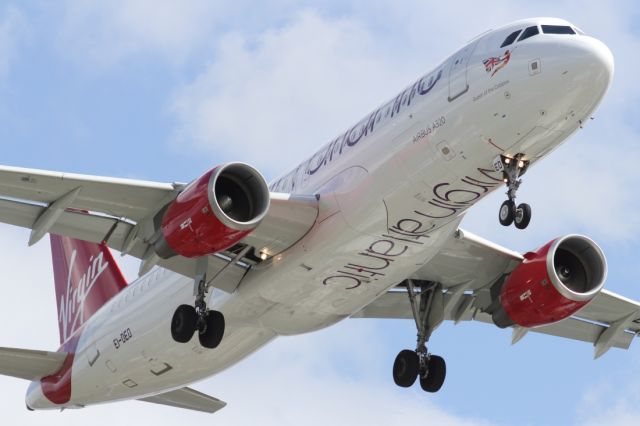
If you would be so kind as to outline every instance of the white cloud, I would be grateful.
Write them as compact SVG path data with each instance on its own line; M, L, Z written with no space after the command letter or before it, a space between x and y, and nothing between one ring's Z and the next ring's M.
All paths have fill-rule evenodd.
M2 278L1 282L3 295L0 313L0 323L10 325L0 327L0 345L23 347L34 343L34 340L41 340L41 349L55 349L59 343L56 318L57 318L52 269L46 265L50 264L50 250L48 244L41 242L27 251L28 232L2 224L1 234L2 256L1 261ZM26 323L36 316L27 312L37 312L36 324L31 327L23 327L20 323Z
M281 171L299 161L332 136L399 89L418 72L415 64L397 68L392 55L379 49L376 39L360 22L350 19L327 19L312 11L305 11L298 14L282 28L271 29L253 38L234 33L220 39L214 59L192 83L179 90L172 107L181 123L176 137L183 143L193 142L197 148L216 155L249 161L263 168Z
M107 67L121 63L122 61L135 59L136 55L154 55L171 64L178 65L185 61L192 52L206 42L207 38L225 19L225 4L202 0L176 1L172 0L118 0L109 2L91 1L67 1L64 10L60 30L59 40L60 48L67 54L84 63Z
M640 410L625 405L621 405L607 410L594 418L585 422L584 426L596 426L605 424L609 426L637 426L640 422Z
M594 384L592 388L586 390L578 407L578 424L582 426L595 426L605 424L609 426L634 426L640 424L640 409L637 408L640 401L640 388L635 381L631 381L623 386L615 385L609 382Z

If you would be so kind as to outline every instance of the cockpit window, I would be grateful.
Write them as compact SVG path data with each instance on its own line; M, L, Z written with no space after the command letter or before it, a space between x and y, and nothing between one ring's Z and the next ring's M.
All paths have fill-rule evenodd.
M548 34L575 34L575 32L570 26L550 25L541 25L543 33Z
M518 42L534 36L540 33L537 26L530 26L523 31L521 36L518 38Z
M511 45L515 40L522 30L517 30L507 36L503 43L502 43L500 47L503 48L503 47Z

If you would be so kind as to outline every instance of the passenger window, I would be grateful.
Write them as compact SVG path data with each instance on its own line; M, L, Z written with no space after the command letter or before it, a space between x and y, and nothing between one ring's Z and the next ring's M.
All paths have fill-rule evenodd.
M522 30L518 30L516 31L515 31L506 37L506 38L500 47L502 48L510 45L514 42Z
M542 29L542 32L546 34L575 34L575 32L572 28L568 26L552 25L541 25Z
M532 26L527 28L523 31L521 36L519 37L518 42L539 34L539 31L537 26Z

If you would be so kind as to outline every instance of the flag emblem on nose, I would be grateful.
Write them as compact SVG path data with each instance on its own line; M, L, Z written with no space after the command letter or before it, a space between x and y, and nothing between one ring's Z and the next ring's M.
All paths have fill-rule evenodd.
M498 57L491 57L482 61L485 67L486 72L491 74L491 78L501 69L507 65L509 61L511 56L511 52L507 49L503 55Z

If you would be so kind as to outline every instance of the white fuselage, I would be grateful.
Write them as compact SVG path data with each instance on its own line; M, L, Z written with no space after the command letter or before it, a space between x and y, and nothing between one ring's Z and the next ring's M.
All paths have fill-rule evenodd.
M271 184L271 191L320 195L320 212L316 224L304 238L288 250L249 270L233 295L215 290L209 306L224 313L227 325L223 342L214 350L202 348L196 336L187 344L175 343L169 330L172 315L177 305L194 303L192 279L158 268L135 281L102 308L83 326L72 369L72 396L68 406L80 406L159 393L202 379L233 365L279 335L301 334L326 327L354 314L428 262L456 228L466 210L490 192L503 185L502 176L491 168L495 156L523 154L532 164L550 152L587 121L605 93L612 75L612 55L603 43L584 35L541 34L503 48L499 47L512 31L545 22L570 25L563 20L541 18L513 23L475 39L381 108L376 110L287 175ZM57 407L43 396L38 382L33 382L27 394L27 406L36 409ZM132 336L122 343L118 341L122 333ZM485 62L494 59L493 69Z

